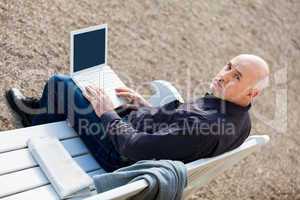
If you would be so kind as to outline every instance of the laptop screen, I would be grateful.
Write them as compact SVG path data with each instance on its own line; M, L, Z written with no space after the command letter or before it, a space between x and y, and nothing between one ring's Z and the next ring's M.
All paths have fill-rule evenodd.
M73 50L74 48L73 65L73 72L75 72L92 67L103 64L105 63L106 49L106 28L101 29L88 32L80 33L74 35L74 45Z

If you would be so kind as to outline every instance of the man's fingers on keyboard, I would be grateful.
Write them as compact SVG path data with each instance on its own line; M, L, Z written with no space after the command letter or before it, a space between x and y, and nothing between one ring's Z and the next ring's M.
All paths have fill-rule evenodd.
M86 91L90 94L92 94L92 90L93 90L90 86L86 86Z
M86 86L85 88L87 93L91 93L91 89L90 86Z
M82 93L84 97L90 101L91 99L91 98L87 93L85 90L83 93Z
M98 95L97 94L97 93L91 86L87 86L86 89L88 93L94 96Z
M101 95L102 93L102 92L99 88L95 88L94 86L94 91L95 91L97 95Z
M122 87L124 88L116 88L115 90L118 92L127 92L132 91L128 88Z
M95 91L101 90L100 89L100 88L93 85L89 86Z
M133 97L133 95L129 92L118 92L116 93L118 96L127 97Z
M97 93L99 96L103 96L107 95L107 92L105 91L101 88L97 88Z

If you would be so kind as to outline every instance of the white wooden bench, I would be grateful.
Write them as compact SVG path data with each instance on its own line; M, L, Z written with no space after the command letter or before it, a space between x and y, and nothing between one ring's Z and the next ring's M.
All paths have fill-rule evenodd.
M59 198L40 168L30 154L26 144L29 138L39 136L54 135L59 138L64 146L77 163L91 176L97 174L106 172L99 165L91 155L86 147L72 128L68 126L66 121L59 122L36 126L1 132L0 135L0 200L30 200L34 199L53 200ZM254 151L261 145L266 144L269 140L269 136L250 136L241 146L234 150L213 158L197 160L187 164L188 174L188 186L184 192L184 199L200 187L206 184L213 178L241 160ZM147 181L140 180L100 194L96 194L90 197L85 200L125 199L138 193L147 187ZM152 84L164 95L173 95L177 99L182 100L177 90L167 82L163 81L157 81ZM152 96L151 103L158 106L161 98ZM168 97L164 103L174 100Z

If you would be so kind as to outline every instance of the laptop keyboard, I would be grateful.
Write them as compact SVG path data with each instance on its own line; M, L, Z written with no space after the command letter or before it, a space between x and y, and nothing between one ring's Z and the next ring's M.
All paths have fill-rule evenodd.
M85 88L85 87L90 85L93 86L98 87L108 92L111 90L113 90L118 87L125 87L124 83L123 83L115 73L114 71L113 71L109 68L104 68L104 70L100 70L92 71L79 75L81 76L74 77L81 88Z
M127 87L125 85L119 78L111 68L107 66L105 66L101 69L102 70L98 69L94 71L91 71L80 74L80 76L73 76L73 79L79 87L84 93L85 89L88 86L92 86L100 88L104 90L105 92L110 98L115 108L127 102L126 101L126 100L122 98L117 97L115 90L115 88L123 87Z

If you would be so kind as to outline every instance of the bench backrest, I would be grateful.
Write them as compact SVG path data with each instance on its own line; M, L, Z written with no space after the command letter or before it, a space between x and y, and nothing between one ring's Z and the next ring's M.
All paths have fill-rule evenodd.
M254 136L250 136L241 146L236 149L216 157L204 159L200 159L193 162L187 164L188 174L188 185L184 192L183 198L187 199L193 192L209 182L211 180L240 161L257 149L262 145L267 143L269 141L269 137L265 135L261 136L256 135ZM143 180L137 181L114 189L85 199L86 200L122 200L127 198L133 196L147 187L147 182Z

